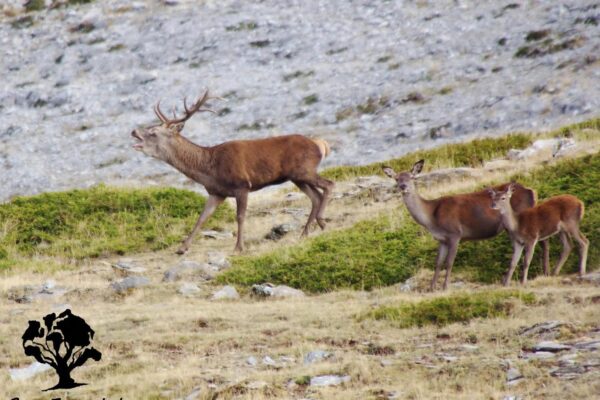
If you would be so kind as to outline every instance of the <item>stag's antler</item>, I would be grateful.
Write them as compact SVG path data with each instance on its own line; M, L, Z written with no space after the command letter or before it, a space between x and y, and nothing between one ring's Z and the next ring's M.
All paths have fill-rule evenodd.
M209 96L209 90L206 90L203 96L201 96L189 109L188 107L186 98L184 98L184 104L185 114L182 118L177 118L174 109L173 112L174 118L170 119L165 116L160 109L160 100L156 105L154 109L155 113L160 120L167 125L171 125L177 123L185 122L194 115L197 111L206 111L216 113L214 110L207 108L201 108L208 100L212 99L216 99L223 100L219 97L213 97Z

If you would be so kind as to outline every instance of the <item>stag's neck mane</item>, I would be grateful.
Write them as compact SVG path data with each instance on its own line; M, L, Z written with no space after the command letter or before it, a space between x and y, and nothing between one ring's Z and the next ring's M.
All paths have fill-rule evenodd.
M432 216L433 209L435 208L436 201L423 199L416 190L410 192L403 195L403 199L408 210L417 223L428 228L433 227L434 223Z
M174 146L172 146L166 157L165 161L186 175L193 178L193 180L198 173L208 173L209 150L208 148L195 144L188 139L180 135L177 138Z

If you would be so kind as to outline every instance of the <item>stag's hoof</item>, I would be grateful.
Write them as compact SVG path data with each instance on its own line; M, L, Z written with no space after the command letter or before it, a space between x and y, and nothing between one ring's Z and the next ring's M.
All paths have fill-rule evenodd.
M188 247L187 246L183 246L179 248L176 252L176 254L180 255L184 255L188 251Z
M322 230L324 230L326 226L326 222L325 219L321 218L317 218L317 222L319 226Z
M238 254L242 253L244 249L243 250L243 246L237 245L236 245L233 251Z

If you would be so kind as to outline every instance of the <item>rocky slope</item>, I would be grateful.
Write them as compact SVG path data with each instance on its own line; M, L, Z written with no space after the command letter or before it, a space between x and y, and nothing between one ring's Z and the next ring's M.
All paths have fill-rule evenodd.
M334 152L327 164L350 164L390 158L413 149L470 136L557 125L593 116L600 105L599 90L600 5L592 1L541 1L524 4L490 1L437 1L353 2L337 1L283 2L203 1L137 1L111 0L24 15L17 7L0 18L0 70L3 76L0 104L0 201L13 195L105 183L186 185L186 179L170 168L131 151L129 133L133 126L152 121L151 106L160 98L166 107L180 106L182 96L193 97L207 87L228 100L215 105L220 114L199 116L188 123L187 134L194 140L208 145L235 138L252 138L288 132L303 132L324 137L333 144Z

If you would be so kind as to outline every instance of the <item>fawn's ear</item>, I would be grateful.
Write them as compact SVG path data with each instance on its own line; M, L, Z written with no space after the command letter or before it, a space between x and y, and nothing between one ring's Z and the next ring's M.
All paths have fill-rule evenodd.
M422 159L421 159L414 164L411 170L411 174L414 176L415 176L421 172L424 164L424 160Z
M382 166L382 169L387 176L393 179L395 178L396 174L394 170L390 167L386 166Z
M506 193L509 197L510 196L513 194L515 187L515 186L514 182L510 184L507 189Z

